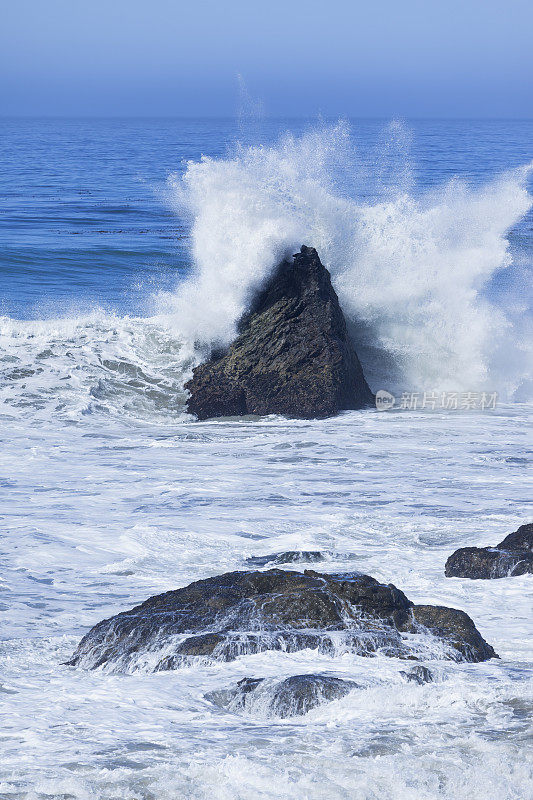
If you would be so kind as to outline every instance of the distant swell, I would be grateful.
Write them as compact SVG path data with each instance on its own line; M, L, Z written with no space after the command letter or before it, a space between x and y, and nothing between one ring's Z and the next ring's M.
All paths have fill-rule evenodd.
M532 164L500 176L480 188L471 188L456 178L432 193L415 193L406 156L391 161L390 153L403 133L398 125L390 127L391 147L384 146L384 158L371 175L360 175L348 125L340 123L335 126L318 128L297 139L288 134L276 146L239 148L232 157L189 162L185 176L171 178L177 209L191 218L194 273L174 294L161 298L176 330L187 339L207 344L230 341L235 332L235 325L251 296L279 260L304 243L316 247L330 271L372 387L401 387L413 389L494 389L508 399L527 385L529 356L523 334L515 326L514 313L521 315L524 308L492 302L484 287L499 270L513 268L506 235L533 204L525 186Z

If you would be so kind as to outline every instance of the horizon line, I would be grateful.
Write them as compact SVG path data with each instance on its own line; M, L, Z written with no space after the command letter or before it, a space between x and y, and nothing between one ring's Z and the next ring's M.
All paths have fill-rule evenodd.
M280 115L269 115L256 119L248 117L242 118L237 115L211 115L207 114L189 115L157 114L125 114L121 115L91 114L0 114L0 121L11 120L180 120L185 121L204 120L242 122L255 123L282 121L326 121L347 119L347 120L370 121L398 120L417 121L500 121L533 122L533 116L528 117L508 116L412 116L396 114L388 115L356 116L348 114Z

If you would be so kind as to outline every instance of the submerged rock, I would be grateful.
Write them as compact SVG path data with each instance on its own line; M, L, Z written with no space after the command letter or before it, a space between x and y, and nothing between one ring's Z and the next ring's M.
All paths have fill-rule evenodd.
M408 671L400 671L400 675L405 678L409 682L415 682L421 685L425 683L432 682L434 681L433 675L429 669L422 665L417 665Z
M304 715L317 706L343 697L358 686L355 682L320 674L290 676L283 680L259 678L244 678L235 685L227 689L211 692L205 695L206 698L220 707L234 713L248 713L260 716L286 718Z
M475 547L460 548L449 557L445 566L445 576L450 577L464 577L474 579L493 579L520 575L533 572L533 524L522 525L517 531L508 535L504 540L494 547L479 548Z
M326 417L347 409L357 409L372 405L374 398L365 380L361 365L349 338L344 317L327 271L322 264L315 249L303 246L292 263L284 260L255 300L248 314L241 320L238 337L225 354L218 354L194 370L193 377L186 385L190 393L187 408L200 419L250 414L280 414L304 418Z
M275 565L279 565L291 563L316 563L326 560L326 556L320 551L288 551L280 553L261 556L253 556L246 559L246 563L258 567L262 567L270 564Z
M303 573L273 569L266 571L234 572L195 582L186 587L153 597L135 608L99 623L83 638L69 663L92 669L104 665L114 671L173 669L198 657L228 661L241 655L271 650L295 651L310 648L329 654L348 652L369 655L377 652L403 658L442 657L457 660L482 661L495 656L494 650L482 638L471 619L462 611L434 606L416 606L392 584L385 585L366 575L354 573L329 575L307 570Z

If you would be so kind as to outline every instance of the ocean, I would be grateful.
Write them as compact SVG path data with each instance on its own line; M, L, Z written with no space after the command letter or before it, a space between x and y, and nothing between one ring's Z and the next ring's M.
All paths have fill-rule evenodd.
M280 798L388 800L522 800L533 795L533 774L527 755L533 709L531 575L484 581L444 577L444 561L457 547L493 545L532 517L533 403L531 300L533 245L531 121L242 120L118 119L0 119L0 399L2 547L0 553L0 797L12 800L241 800ZM436 680L421 686L402 680L403 662L391 657L267 652L155 673L140 668L125 674L64 666L80 639L96 623L149 597L225 571L248 568L245 559L289 550L322 550L324 572L359 571L401 588L411 600L464 609L501 658L478 664L428 660ZM246 305L277 263L304 244L315 247L330 272L370 386L396 396L393 409L345 412L331 419L305 421L271 417L197 422L186 414L184 385L197 361L231 340ZM204 695L245 677L282 676L319 672L354 679L361 688L300 718L280 719L258 712L237 716L215 706Z

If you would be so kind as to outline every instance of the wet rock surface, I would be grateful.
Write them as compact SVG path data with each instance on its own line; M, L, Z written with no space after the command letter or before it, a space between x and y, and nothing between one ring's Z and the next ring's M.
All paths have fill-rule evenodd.
M445 642L461 654L464 660L473 662L486 660L496 655L492 647L483 640L470 617L462 610L442 606L422 605L413 605L411 618L402 630L415 632L421 629L427 630L440 641Z
M135 608L99 623L83 638L69 663L89 668L104 666L120 673L138 669L150 671L174 669L194 658L232 660L242 655L270 650L295 651L310 648L331 655L347 652L369 655L378 652L400 658L446 658L455 660L482 661L495 656L494 650L484 640L469 617L462 611L436 606L414 605L396 586L382 584L370 576L354 573L329 575L309 570L302 572L273 570L234 572L195 582L183 588L153 597Z
M464 577L474 579L493 579L521 575L527 573L533 573L533 524L529 523L521 526L514 532L508 535L496 546L483 548L473 547L461 548L454 552L448 559L445 566L445 576L450 577Z
M317 706L342 698L358 686L355 682L320 674L294 675L283 680L259 678L245 678L230 688L212 692L205 695L207 699L225 710L235 713L248 713L268 717L287 718L304 715Z
M239 326L239 336L225 353L219 353L193 371L193 377L186 385L190 395L187 406L189 412L201 419L225 416L279 414L304 418L326 417L348 409L357 409L373 405L374 397L364 377L361 365L349 337L344 317L330 279L329 273L321 263L316 250L303 246L292 263L284 260L255 300Z

